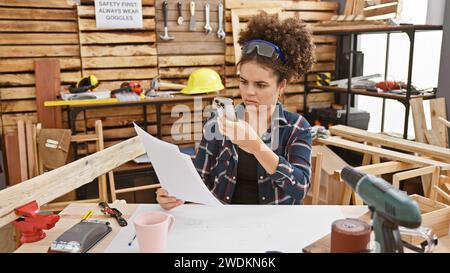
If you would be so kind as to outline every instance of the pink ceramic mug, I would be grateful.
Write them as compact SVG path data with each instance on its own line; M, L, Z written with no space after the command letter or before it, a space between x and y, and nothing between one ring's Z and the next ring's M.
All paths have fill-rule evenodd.
M136 236L139 246L141 252L166 252L167 246L167 237L173 226L175 220L174 216L163 212L155 211L149 211L151 212L146 212L139 215L135 218L134 223L136 234Z

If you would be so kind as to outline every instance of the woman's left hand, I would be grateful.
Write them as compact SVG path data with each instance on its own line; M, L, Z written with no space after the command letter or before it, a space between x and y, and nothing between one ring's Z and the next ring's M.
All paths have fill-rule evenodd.
M255 154L259 146L260 142L260 138L257 133L252 127L249 123L243 120L231 121L224 118L218 118L219 129L222 134L230 139L233 143L237 145L242 149L250 153Z

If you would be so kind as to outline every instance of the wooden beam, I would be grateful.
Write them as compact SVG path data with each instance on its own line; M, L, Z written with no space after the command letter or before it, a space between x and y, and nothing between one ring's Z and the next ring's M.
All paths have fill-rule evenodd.
M447 127L450 128L450 121L449 121L442 117L438 117L438 120L442 123Z
M239 1L233 0L226 0L225 5L226 9L238 9L261 8L279 8L291 10L337 10L340 5L336 2L312 1L259 1L237 0Z
M14 210L34 200L40 205L46 204L54 199L93 181L97 177L106 173L123 164L145 153L145 150L138 137L134 137L109 148L90 155L61 167L21 183L15 186L0 191L0 227L5 225L17 218Z
M190 66L205 66L224 65L224 55L201 55L199 56L159 56L158 61L159 67Z
M373 133L363 130L342 125L336 125L329 128L330 132L334 135L340 136L354 140L362 140L382 145L382 146L389 147L406 151L411 152L415 152L427 156L444 160L450 160L450 150L442 147L436 147L436 146L397 138L381 134Z
M330 137L326 139L318 139L317 141L326 145L330 145L339 147L363 153L368 153L374 155L378 155L389 159L407 163L417 164L423 166L435 165L440 167L444 170L450 170L450 164L445 163L429 159L411 155L398 152L381 148L374 147L342 139L335 137Z

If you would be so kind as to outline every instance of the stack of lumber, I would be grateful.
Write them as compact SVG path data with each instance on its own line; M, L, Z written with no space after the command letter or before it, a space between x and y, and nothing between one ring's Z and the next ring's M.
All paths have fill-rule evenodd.
M177 6L178 1L168 1L168 25L169 35L175 39L166 41L160 38L159 34L163 35L164 31L162 7L163 0L156 0L156 20L158 63L159 73L163 81L186 84L189 76L192 72L200 67L206 67L214 70L223 76L224 57L225 47L223 41L219 39L217 35L218 23L218 2L214 1L200 0L195 1L195 12L196 24L195 31L189 31L190 12L189 11L189 1L183 1L182 10L184 21L182 25L177 24L178 13ZM210 3L210 24L213 30L207 35L204 30L205 20L205 4Z

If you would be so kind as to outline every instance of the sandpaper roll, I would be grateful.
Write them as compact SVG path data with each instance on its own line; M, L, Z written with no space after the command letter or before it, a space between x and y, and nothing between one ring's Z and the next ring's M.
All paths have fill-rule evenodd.
M370 240L371 226L362 220L356 219L347 218L334 221L332 225L331 240L331 247L330 251L333 253L344 253L367 252L368 250L368 244Z

